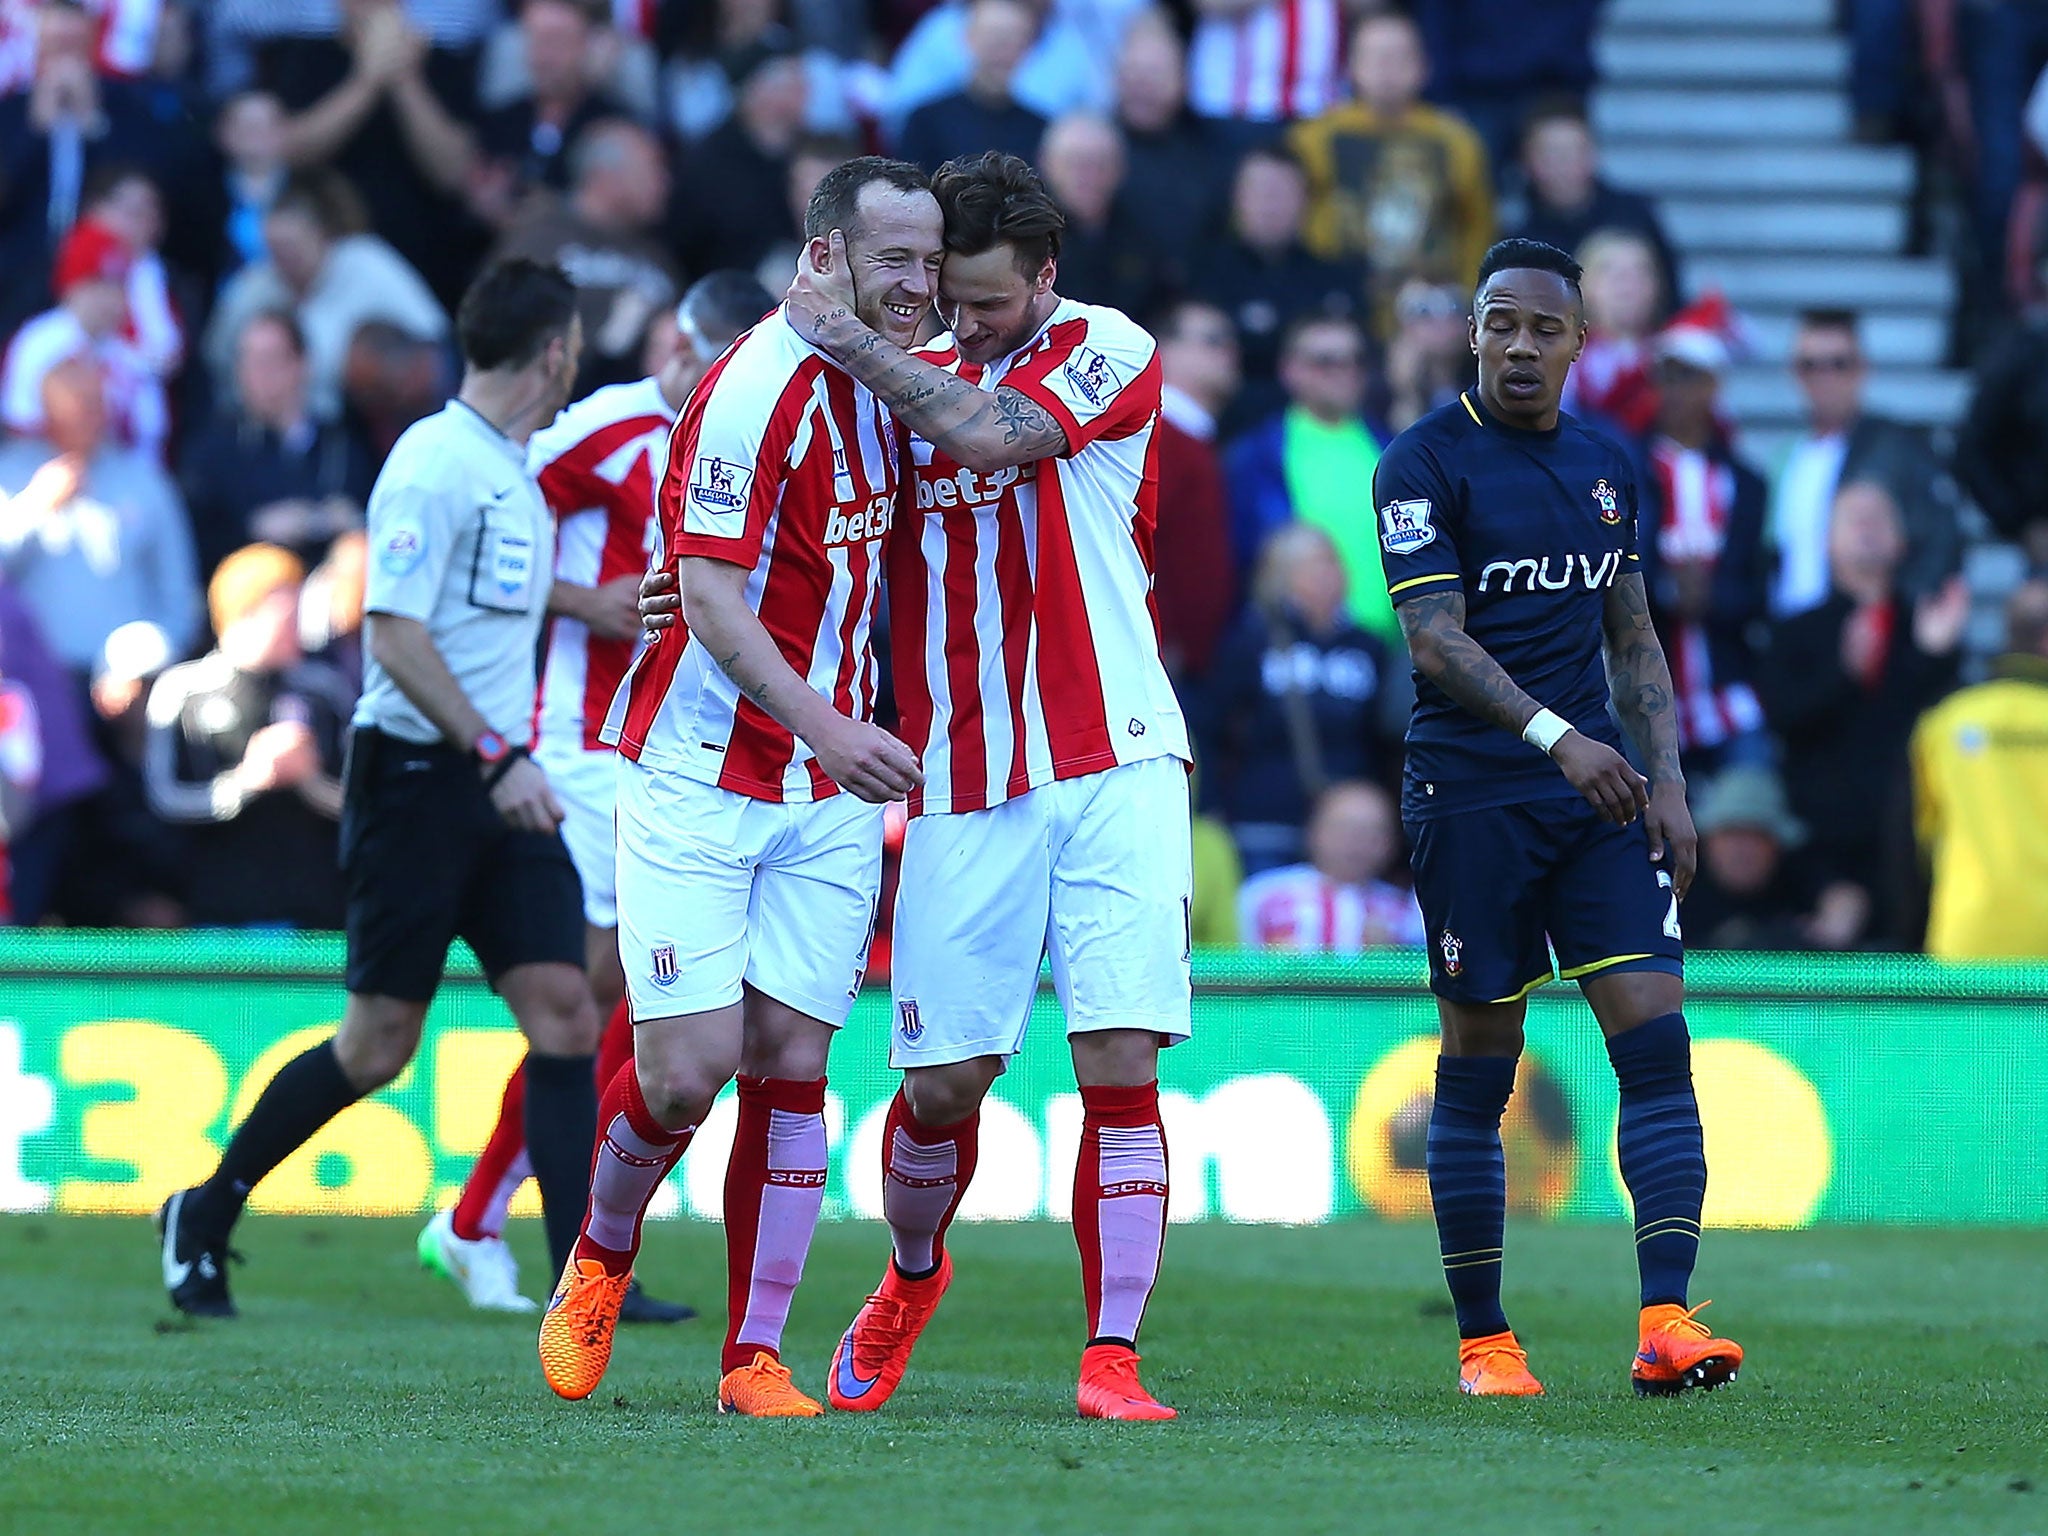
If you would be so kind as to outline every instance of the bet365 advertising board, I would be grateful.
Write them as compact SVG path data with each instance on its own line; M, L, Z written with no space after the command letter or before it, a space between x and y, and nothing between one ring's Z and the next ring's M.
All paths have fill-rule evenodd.
M1702 956L1689 961L1688 1006L1711 1172L1706 1216L1714 1225L1799 1226L1817 1222L2048 1223L2048 967L1945 967L1915 958ZM0 933L0 1210L141 1213L210 1170L222 1140L279 1065L333 1029L342 1007L339 941L326 937L121 936ZM1313 1223L1356 1215L1423 1216L1428 1208L1422 1157L1437 1041L1419 954L1382 954L1349 961L1198 955L1193 1040L1165 1053L1161 1083L1174 1172L1173 1219ZM504 1081L522 1049L506 1011L468 964L457 964L430 1015L418 1059L393 1086L345 1112L257 1191L258 1211L417 1214L449 1200L491 1127ZM1620 1219L1626 1209L1612 1151L1616 1093L1596 1028L1573 986L1555 982L1531 999L1525 1064L1505 1123L1511 1196L1521 1212L1570 1219ZM984 1115L979 1168L963 1220L1066 1216L1081 1119L1055 1001L1041 994L1025 1051L999 1083ZM887 1068L887 990L869 989L835 1049L827 1116L832 1149L828 1215L878 1215L880 1126L895 1083ZM734 1113L728 1094L661 1197L655 1214L716 1217Z

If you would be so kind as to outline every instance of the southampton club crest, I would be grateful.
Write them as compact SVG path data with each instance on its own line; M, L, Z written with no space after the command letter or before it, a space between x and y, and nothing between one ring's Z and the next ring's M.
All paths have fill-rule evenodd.
M1442 959L1444 974L1448 977L1456 977L1462 972L1462 941L1447 929L1440 934L1438 946Z
M1598 508L1602 523L1612 526L1619 524L1622 519L1617 492L1604 477L1595 484L1590 493Z

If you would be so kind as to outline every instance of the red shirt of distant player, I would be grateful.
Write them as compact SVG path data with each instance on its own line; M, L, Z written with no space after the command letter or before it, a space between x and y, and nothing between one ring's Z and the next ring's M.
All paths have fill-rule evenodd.
M658 499L658 550L663 561L704 556L749 568L745 597L789 664L841 712L861 721L871 717L877 672L869 641L884 539L891 525L900 478L896 430L886 408L866 389L799 338L780 311L763 320L720 359L697 387L677 423ZM838 792L806 746L739 690L689 629L685 620L654 638L635 661L601 736L632 760L756 798L797 803Z
M920 754L926 783L909 797L911 814L983 810L1043 784L1157 756L1190 757L1185 725L1161 659L1152 585L1160 374L1153 340L1120 311L1064 300L1028 345L988 366L964 363L945 339L924 355L986 389L1006 384L1049 412L1068 436L1066 455L988 474L967 470L923 440L911 439L915 504L889 546L894 671L903 738Z
M557 580L589 588L644 571L653 545L656 483L665 460L675 414L653 378L602 388L572 405L530 440L528 465L557 521ZM550 624L536 714L535 742L575 740L588 750L604 749L599 734L613 698L637 650L638 641L593 637L582 622L558 616Z

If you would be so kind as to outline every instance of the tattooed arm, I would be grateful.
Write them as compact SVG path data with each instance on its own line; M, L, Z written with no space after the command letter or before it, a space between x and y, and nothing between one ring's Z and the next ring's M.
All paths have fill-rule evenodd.
M692 640L699 641L750 702L810 747L828 776L863 800L881 803L901 798L923 780L914 752L888 732L840 713L792 667L745 598L749 569L715 558L685 556L678 561L682 600Z
M1636 573L1621 576L1608 591L1603 615L1612 697L1620 721L1646 762L1652 785L1674 781L1683 786L1672 684L1666 660L1648 612L1645 577Z
M1520 688L1495 659L1465 631L1466 603L1462 591L1424 593L1399 604L1396 609L1417 672L1469 713L1518 737L1543 705ZM1632 821L1647 801L1643 780L1619 753L1572 728L1551 747L1550 754L1567 780L1608 818L1622 825Z
M1649 616L1645 578L1638 572L1621 576L1608 591L1603 615L1611 691L1616 713L1649 769L1650 798L1644 819L1653 861L1662 862L1668 857L1674 886L1681 898L1689 888L1697 868L1697 837L1686 801L1680 757L1674 693L1667 662Z
M819 344L917 434L969 469L987 473L1061 455L1068 447L1067 435L1052 415L1021 392L1005 386L988 391L889 342L849 315L846 323L835 325Z
M1398 605L1396 611L1417 672L1470 713L1518 737L1542 705L1516 685L1499 663L1465 631L1466 601L1462 590L1422 594Z

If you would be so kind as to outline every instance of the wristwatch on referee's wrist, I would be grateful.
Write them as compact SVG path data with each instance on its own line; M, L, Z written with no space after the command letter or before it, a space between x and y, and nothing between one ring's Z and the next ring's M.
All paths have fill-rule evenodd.
M495 788L516 759L523 752L510 746L502 735L495 731L487 729L478 735L471 750L477 759L486 788Z

